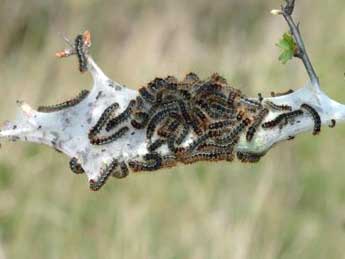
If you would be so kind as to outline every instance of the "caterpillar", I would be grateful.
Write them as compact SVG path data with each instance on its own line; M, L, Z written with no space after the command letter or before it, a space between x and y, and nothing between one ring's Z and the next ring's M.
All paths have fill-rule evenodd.
M175 86L173 87L177 87L178 81L179 80L175 77L170 75L165 78L165 79L168 84L173 85Z
M246 139L249 143L252 140L257 130L257 129L260 125L264 119L268 114L269 113L268 109L265 108L261 110L257 116L256 115L252 124L249 128L246 135Z
M160 94L162 98L164 91L173 92L178 91L178 85L177 87L178 81L175 77L171 76L169 76L164 79L160 78L156 78L148 84L148 87L151 92L159 94ZM156 100L157 102L157 97Z
M266 105L270 108L274 110L281 111L292 111L292 107L287 105L278 105L270 101L265 101L265 105Z
M69 44L71 48L66 49L62 51L57 52L56 55L58 58L68 57L72 55L77 55L79 66L79 72L83 72L87 71L88 67L87 55L88 49L91 45L91 35L89 31L85 31L82 35L77 35L74 41L74 44L70 42L69 38L64 37L64 40Z
M200 145L197 150L199 151L212 150L224 150L229 151L229 152L233 150L233 145L232 143L228 144L223 144L217 143L213 141L208 141L203 144Z
M152 144L148 146L148 150L151 152L155 151L157 149L163 145L167 142L166 139L160 139L162 138L158 139L152 143Z
M90 139L90 143L93 145L102 145L110 143L120 138L124 135L129 131L129 128L126 126L121 128L118 131L113 134L109 136L103 137L92 136Z
M212 130L206 132L206 133L199 137L191 143L188 147L187 152L191 153L192 152L196 149L201 145L205 143L209 138L213 138L218 136L221 135L222 132L220 131L210 131Z
M89 139L91 139L102 130L103 127L107 121L111 116L115 110L119 108L119 104L115 102L109 106L104 110L96 124L93 126L89 132Z
M167 108L169 109L165 109L158 112L151 118L147 126L146 135L147 139L151 139L155 131L155 130L159 123L161 123L166 117L168 115L174 111L174 109L172 108Z
M205 127L208 123L208 120L206 116L203 112L204 111L199 110L201 109L197 107L193 107L192 111L193 113L196 117L197 118L202 122L204 129Z
M136 160L129 161L128 165L129 165L134 172L145 171L154 171L160 169L162 164L162 156L157 153L149 153L145 155L144 155L143 159L144 157L145 162L136 161Z
M198 97L198 99L202 99L207 101L206 102L211 104L214 103L219 104L225 107L229 108L233 108L232 106L228 104L226 96L223 93L219 92L213 92L209 93L206 93Z
M69 161L69 165L72 172L76 174L83 174L85 172L80 163L79 163L77 158L75 157L74 157Z
M230 106L235 107L236 105L236 99L240 97L240 93L237 91L230 91L229 95L228 96L227 102Z
M176 156L174 155L164 155L163 154L162 159L161 167L167 168L176 166L177 162Z
M189 132L189 128L184 126L183 124L179 124L182 125L182 129L178 130L174 135L173 131L167 139L167 142L169 150L174 153L185 152L185 150L184 148L176 147L178 146L182 144ZM176 143L176 146L175 145Z
M179 121L175 119L173 121L171 117L169 117L167 121L157 130L157 135L166 138L168 137L179 127L180 123Z
M193 120L184 102L182 101L178 101L179 106L182 116L187 124L188 125L190 125L195 133L200 136L201 134L202 136L202 130L198 125L195 120Z
M210 118L215 119L219 119L223 118L224 114L224 113L218 110L211 109L208 103L204 100L197 100L196 103L196 105L210 117Z
M142 121L141 123L133 121L132 124L132 126L141 125L144 127L142 128L146 127L150 120L158 113L165 110L178 110L178 104L176 100L169 100L169 101L157 104L156 102L153 106L151 106L147 112L138 112L133 115L136 117L141 117Z
M174 135L172 135L168 137L167 142L168 148L172 153L176 153L177 152L177 148L175 146L176 136Z
M138 90L140 94L144 101L148 102L149 103L154 103L155 101L155 97L145 88L147 87L142 87Z
M171 140L171 137L173 137L174 141L174 143L176 139L176 143L179 145L184 141L189 132L189 127L185 122L180 114L173 112L170 115L169 119L173 119L173 121L169 124L166 132L165 133L167 138Z
M134 114L135 119L131 120L131 124L133 128L137 129L141 129L145 128L149 120L149 114L148 114L144 112L138 112ZM142 121L140 122L138 122L138 119Z
M44 112L46 113L59 111L67 108L72 107L78 104L88 96L89 92L88 90L82 90L77 96L71 99L61 103L49 106L40 106L36 109L40 112Z
M245 162L254 163L259 162L259 161L264 154L258 154L246 152L237 152L237 158L242 162L247 163Z
M180 123L179 128L180 126L180 130L176 133L176 144L178 145L182 144L185 139L189 133L190 131L189 127L188 126L185 122L181 122L183 123Z
M261 93L258 93L258 99L261 104L264 99Z
M281 93L276 93L272 91L271 94L272 97L277 97L290 94L294 92L292 89L289 89L288 91Z
M159 103L165 100L178 100L189 101L191 98L191 94L186 90L182 89L168 88L164 88L166 89L162 89L158 92L157 93L156 98L156 102ZM164 95L165 94L167 95Z
M192 85L200 81L199 77L195 74L195 73L191 72L187 74L183 80L183 84L184 83L188 85Z
M237 121L241 121L243 118L245 114L246 113L242 110L240 110L236 115L236 117Z
M177 91L177 96L186 101L189 101L191 98L192 97L190 92L186 90L182 89L178 90Z
M77 36L75 39L75 49L78 60L79 66L79 71L82 72L82 73L87 71L88 67L88 63L86 55L86 47L84 42L83 35L77 35Z
M221 76L217 73L213 73L211 76L211 82L216 83L214 84L218 84L222 87L227 85L227 83L226 79Z
M233 150L228 151L224 150L225 151L210 151L198 152L194 154L188 155L182 159L182 162L185 164L190 164L199 161L217 161L221 160L232 161L234 157L232 151Z
M305 103L304 102L301 106L301 108L305 110L312 116L314 123L313 135L316 135L320 133L321 129L321 119L317 111L311 106Z
M120 124L129 119L131 115L136 102L135 100L131 100L128 105L127 107L121 114L114 118L109 120L106 125L106 131L108 132L116 127Z
M126 163L123 161L119 163L119 170L114 170L112 174L113 177L120 179L127 177L129 173L129 170Z
M238 140L238 137L243 130L251 123L251 120L248 118L246 118L240 122L236 127L231 130L229 134L222 138L216 139L216 143L225 144L236 144Z
M188 152L192 152L200 146L204 144L210 137L211 130L210 132L209 130L209 132L200 137L194 141L192 143L188 148Z
M148 83L148 87L152 92L156 92L160 90L166 86L166 81L164 79L160 78L155 78L154 80Z
M211 94L218 92L220 92L222 89L223 88L222 85L218 84L214 84L213 82L208 81L199 86L198 87L195 92L195 97L199 97L199 95L203 95L203 96Z
M222 114L222 117L226 118L230 118L233 114L233 110L231 109L229 109L220 104L216 103L212 103L211 102L210 107L213 111L215 111L220 114Z
M228 120L219 121L209 124L208 127L209 130L213 130L227 127L228 126L235 124L235 121L233 120L228 119Z
M336 121L337 120L333 119L331 120L331 124L327 126L331 127L329 128L334 128L336 125Z
M99 178L95 181L96 180L90 180L89 183L89 188L93 191L98 191L106 182L110 175L112 175L115 171L119 164L118 161L119 160L113 159L110 164L105 167L105 168L101 170Z
M144 109L144 101L142 97L141 96L137 96L136 99L136 109L140 110L143 109Z
M259 101L258 103L258 101L246 98L241 98L240 100L241 102L246 104L250 106L253 106L255 108L261 108L262 106L261 102ZM260 96L259 99L260 101Z
M287 123L288 120L299 116L303 115L303 111L301 110L297 110L290 112L281 114L279 115L274 119L270 121L266 122L262 124L262 128L266 129L269 128L273 128L277 126L283 122Z

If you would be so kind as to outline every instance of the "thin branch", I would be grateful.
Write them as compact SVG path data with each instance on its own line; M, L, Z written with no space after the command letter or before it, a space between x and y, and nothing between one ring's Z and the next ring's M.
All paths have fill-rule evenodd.
M314 69L306 50L302 36L300 32L299 25L300 24L296 25L296 24L292 17L292 14L294 10L295 4L295 0L285 0L286 4L281 6L281 10L280 14L282 14L286 21L290 29L290 31L294 38L297 45L297 50L295 54L295 56L301 59L305 67L310 79L313 86L314 87L319 91L320 90L319 79Z

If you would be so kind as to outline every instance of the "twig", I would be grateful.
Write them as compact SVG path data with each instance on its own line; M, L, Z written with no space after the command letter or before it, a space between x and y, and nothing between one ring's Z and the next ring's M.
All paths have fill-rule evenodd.
M295 0L285 0L286 4L281 6L281 11L280 13L285 19L295 40L297 46L297 50L295 54L295 56L301 59L306 69L310 79L313 87L318 91L320 90L319 79L315 71L307 53L304 43L303 39L300 32L299 25L299 23L297 26L292 17L292 14L294 10L295 4Z

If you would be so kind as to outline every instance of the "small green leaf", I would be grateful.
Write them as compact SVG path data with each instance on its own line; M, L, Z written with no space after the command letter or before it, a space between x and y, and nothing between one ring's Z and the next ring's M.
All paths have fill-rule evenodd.
M276 45L278 47L282 50L282 51L279 57L279 61L280 61L284 64L286 64L286 62L293 58L296 48L296 44L291 34L289 33L284 33L283 37L279 41Z
M293 55L294 54L289 51L284 51L280 54L279 58L279 62L280 61L284 64L286 64L288 60L292 59Z

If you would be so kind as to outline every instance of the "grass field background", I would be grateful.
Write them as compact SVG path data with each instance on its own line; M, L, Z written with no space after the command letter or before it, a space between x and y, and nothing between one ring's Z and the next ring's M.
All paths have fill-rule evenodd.
M47 147L26 143L3 143L0 152L0 258L177 258L234 258L238 259L279 258L345 258L345 194L344 125L339 125L334 129L323 128L320 136L314 137L310 134L299 135L294 141L283 143L272 149L258 164L250 165L237 162L201 163L129 177L123 180L110 180L99 193L89 192L86 176L75 176L69 171L67 158ZM75 58L57 60L53 54L66 46L58 33L63 32L72 37L86 29L91 30L93 38L92 55L109 77L132 88L138 88L157 76L175 75L180 78L192 70L204 78L217 71L246 94L254 96L260 91L264 95L302 86L308 80L302 64L297 59L284 66L278 62L279 51L275 44L288 28L281 17L270 16L269 10L280 7L279 0L204 0L184 1L180 0L72 1L33 0L21 1L1 0L0 5L0 122L15 117L16 99L24 100L36 107L41 104L57 103L75 95L82 89L91 87L91 77L78 72ZM345 1L339 0L322 1L298 0L295 16L301 23L301 29L312 60L319 74L323 88L330 96L345 103Z

